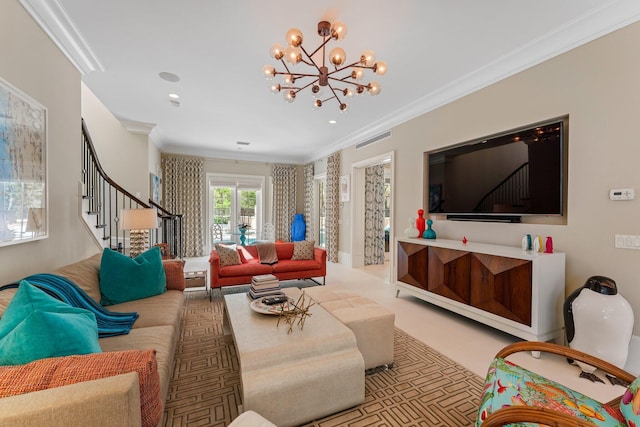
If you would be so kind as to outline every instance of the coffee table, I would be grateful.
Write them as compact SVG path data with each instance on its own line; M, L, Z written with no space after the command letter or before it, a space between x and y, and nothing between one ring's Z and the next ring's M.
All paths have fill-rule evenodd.
M355 337L352 331L318 305L310 307L311 316L306 319L303 331L296 325L288 335L288 326L282 320L278 326L278 315L261 314L251 309L250 300L245 293L224 295L225 309L224 323L226 332L232 335L239 360L241 385L242 410L253 410L280 427L296 426L357 405L364 401L364 361L358 349ZM301 292L298 288L287 288L282 291L296 300Z

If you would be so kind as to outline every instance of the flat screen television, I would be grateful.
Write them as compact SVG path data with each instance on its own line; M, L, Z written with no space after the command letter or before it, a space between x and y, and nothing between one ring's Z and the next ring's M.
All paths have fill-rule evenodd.
M446 214L448 219L502 221L520 222L520 217L526 215L563 215L566 189L566 149L568 130L568 116L539 123L427 153L428 165L429 213Z

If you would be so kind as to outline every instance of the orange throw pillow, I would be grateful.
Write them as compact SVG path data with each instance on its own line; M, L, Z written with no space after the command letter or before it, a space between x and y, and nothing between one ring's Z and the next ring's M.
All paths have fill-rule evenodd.
M163 266L165 271L166 279L166 286L167 290L178 290L183 291L186 287L186 281L184 275L184 261L180 260L168 260L163 262Z
M41 359L24 365L0 366L0 398L12 396L86 381L104 378L136 371L139 376L142 422L142 426L155 426L159 423L163 413L163 405L160 388L160 382L155 349L112 352L107 352L84 355Z

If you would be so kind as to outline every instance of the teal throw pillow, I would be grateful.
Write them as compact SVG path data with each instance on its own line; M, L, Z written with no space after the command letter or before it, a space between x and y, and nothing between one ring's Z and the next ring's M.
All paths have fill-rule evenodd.
M72 355L95 353L102 352L98 342L98 333L95 315L89 311L71 306L52 297L35 286L23 280L0 320L0 365L12 365L25 364L39 359Z
M100 281L101 305L111 305L161 294L166 291L166 278L161 255L160 248L156 246L144 252L133 259L109 248L105 248L102 255L99 277Z

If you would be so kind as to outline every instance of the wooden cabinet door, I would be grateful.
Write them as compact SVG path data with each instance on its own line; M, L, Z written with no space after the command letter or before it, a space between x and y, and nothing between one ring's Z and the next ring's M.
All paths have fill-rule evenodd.
M398 280L416 287L423 289L427 289L428 275L427 276L428 260L428 247L424 245L416 244L405 242L398 242L397 259L397 268Z
M428 289L429 291L466 304L470 304L470 264L471 256L469 252L436 247L429 247L429 264Z
M475 253L472 257L471 268L471 305L497 315L526 325L531 327L532 281L532 261Z

